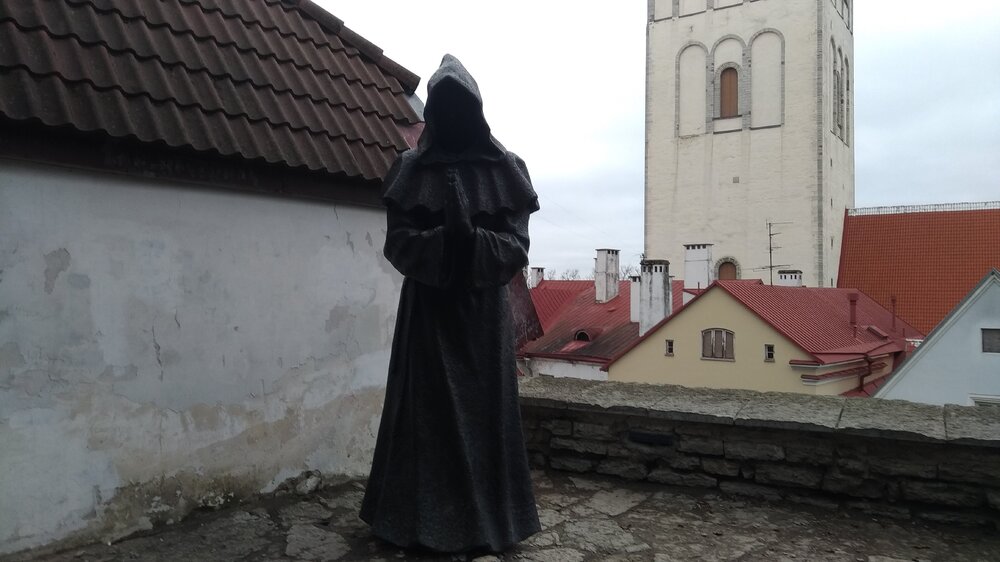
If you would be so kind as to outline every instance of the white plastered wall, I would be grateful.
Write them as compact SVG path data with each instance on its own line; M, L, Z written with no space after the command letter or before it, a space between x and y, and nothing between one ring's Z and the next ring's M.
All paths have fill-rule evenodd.
M381 210L216 191L185 185L2 160L0 164L0 512L0 555L61 540L78 541L112 538L179 517L191 509L261 492L307 469L361 476L367 473L379 420L401 276L381 256L385 224Z

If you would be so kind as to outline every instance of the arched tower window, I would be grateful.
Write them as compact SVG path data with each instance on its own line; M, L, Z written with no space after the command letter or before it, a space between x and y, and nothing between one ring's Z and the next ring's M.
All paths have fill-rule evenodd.
M720 118L730 118L739 116L739 74L736 68L730 67L723 70L720 76Z
M737 269L735 264L731 262L724 262L719 266L718 275L718 280L733 280L737 279Z

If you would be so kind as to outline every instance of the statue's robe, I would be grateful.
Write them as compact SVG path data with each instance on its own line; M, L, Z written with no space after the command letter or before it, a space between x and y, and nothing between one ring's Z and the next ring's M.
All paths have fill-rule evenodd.
M387 382L385 404L361 515L376 535L397 545L446 552L503 551L539 530L517 400L515 344L508 285L527 263L529 214L539 208L524 163L490 136L475 83L457 60L448 56L429 83L428 112L433 102L437 86L446 80L459 85L474 101L475 113L464 122L473 124L477 140L458 154L437 150L434 140L436 121L430 116L417 148L400 155L386 179L384 200L387 210L386 258L404 275ZM455 217L462 217L463 228L456 228Z

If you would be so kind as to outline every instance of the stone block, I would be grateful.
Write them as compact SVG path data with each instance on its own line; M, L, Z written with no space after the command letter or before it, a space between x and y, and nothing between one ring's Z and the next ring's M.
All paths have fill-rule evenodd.
M886 485L882 482L857 475L848 474L836 469L830 469L825 476L821 488L825 491L832 493L847 495L860 498L877 499L885 497L886 493Z
M829 396L814 396L795 394L767 392L751 395L748 401L735 418L735 424L749 427L785 429L798 431L831 432L835 430L842 411L845 398Z
M907 480L902 483L902 497L908 500L931 504L959 507L978 507L986 504L985 491L979 488L950 483L917 481Z
M672 485L694 487L715 487L718 483L717 479L705 474L690 472L680 472L669 468L661 467L651 471L647 477L647 480L654 482Z
M721 438L691 436L681 436L677 444L677 450L681 452L710 455L723 455L724 451L724 444Z
M895 400L873 400L865 398L846 399L837 428L837 432L892 439L923 441L944 441L946 437L943 407Z
M1000 408L959 406L955 405L944 406L947 438L951 442L992 447L1000 447Z
M594 468L596 461L588 459L584 459L576 457L562 456L552 456L549 461L550 466L554 469L582 473L589 472Z
M761 485L741 482L724 481L719 483L719 489L723 492L729 494L744 496L773 501L778 501L782 499L782 495L780 491L770 487Z
M868 465L871 471L881 474L899 476L907 476L931 479L936 478L937 474L937 466L929 459L906 458L906 455L894 458L873 457L869 459Z
M824 478L824 471L819 468L772 463L757 463L754 479L757 483L771 485L783 485L808 488L819 488Z
M762 443L738 440L728 439L725 442L725 456L730 459L747 460L781 460L785 458L784 454L784 450L782 446L770 443Z
M549 431L552 435L559 436L568 436L572 435L573 425L570 420L562 419L548 419L540 422L540 426L541 428Z
M863 460L851 458L837 458L835 464L841 472L856 474L865 474L867 471L867 462Z
M998 485L1000 481L1000 455L992 454L990 455L979 455L974 459L953 457L941 462L938 467L938 472L941 479L946 480L991 485Z
M601 424L582 422L579 421L575 423L573 430L574 436L582 439L603 440L610 440L614 438L611 428L605 424Z
M740 472L740 462L718 458L703 458L701 461L702 470L707 473L715 475L734 477L738 476Z
M675 469L688 470L695 470L701 468L701 458L696 456L692 456L680 454L675 454L664 459L667 465Z
M597 384L589 387L580 393L577 401L584 404L592 411L604 411L621 414L647 416L649 408L661 400L664 391L664 387L657 385L608 381L601 381Z
M603 442L593 441L582 439L571 439L558 437L560 438L551 438L550 447L555 450L568 450L580 453L604 456L608 453L608 445Z
M652 446L626 441L623 446L625 450L629 451L630 455L638 459L648 460L652 460L660 458L666 458L677 454L675 449L671 446Z
M785 459L790 462L796 463L827 466L832 464L834 460L834 447L832 443L821 441L810 442L795 444L785 444Z
M611 475L632 480L640 480L645 478L649 471L643 463L621 459L607 459L599 462L595 470L601 474Z
M698 422L726 425L732 425L736 416L754 393L750 391L688 388L677 386L662 386L662 399L649 408L649 416L677 421Z
M721 437L727 429L727 426L711 424L689 423L683 423L675 426L674 432L680 435L690 435L708 437Z
M601 381L580 379L569 377L560 378L544 376L520 378L518 383L519 397L522 406L550 408L563 411L571 406L584 406L580 399L583 392L588 389L601 383Z

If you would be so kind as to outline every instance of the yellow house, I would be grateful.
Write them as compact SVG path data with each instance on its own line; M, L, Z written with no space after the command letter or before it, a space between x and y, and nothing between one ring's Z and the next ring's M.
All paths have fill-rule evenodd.
M717 281L680 310L654 327L606 365L609 380L715 388L729 388L825 395L870 395L907 353L908 340L922 339L922 335L862 293L848 289L773 286L754 281Z

